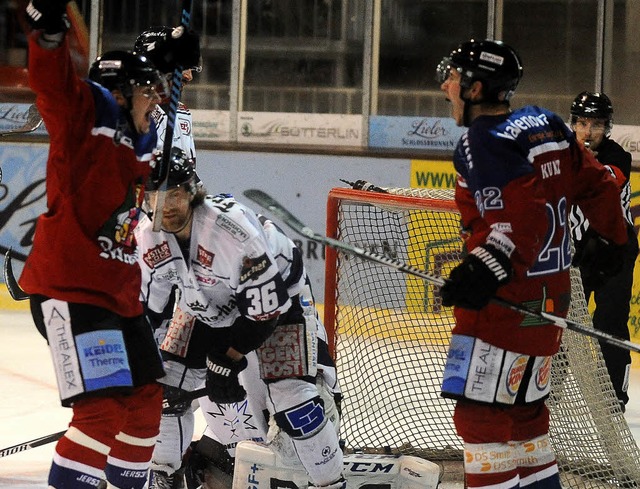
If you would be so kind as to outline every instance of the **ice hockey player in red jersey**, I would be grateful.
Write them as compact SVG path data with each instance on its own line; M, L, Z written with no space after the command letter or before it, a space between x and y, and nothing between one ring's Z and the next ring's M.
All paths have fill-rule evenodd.
M19 283L30 296L33 320L50 345L62 405L74 410L69 429L56 445L48 480L49 488L86 489L108 485L115 488L142 489L146 484L151 455L158 432L163 392L156 380L163 375L162 365L150 327L144 321L139 296L141 280L133 231L140 219L143 193L157 136L150 115L167 90L163 77L147 59L124 51L107 52L92 64L89 80L78 79L72 66L66 35L66 0L32 0L25 13L34 30L29 39L29 81L50 137L46 184L48 210L38 219L32 248Z
M598 236L591 259L595 272L604 276L614 273L620 268L622 247L628 239L618 195L618 185L609 172L580 144L559 115L532 105L511 111L509 102L522 76L521 58L511 47L497 40L472 40L461 44L439 65L441 88L451 104L453 118L459 126L469 127L454 152L454 164L457 174L456 199L466 237L464 260L452 270L440 293L444 305L454 306L455 323L442 383L442 395L456 400L454 423L464 442L466 482L469 488L511 488L560 489L558 466L548 437L549 414L544 402L550 390L551 356L558 351L563 330L552 324L531 319L490 302L493 295L565 318L569 308L571 252L568 213L571 205L579 204Z

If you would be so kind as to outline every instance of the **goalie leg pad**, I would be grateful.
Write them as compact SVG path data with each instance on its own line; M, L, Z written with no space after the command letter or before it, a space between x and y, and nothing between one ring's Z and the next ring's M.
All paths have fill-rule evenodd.
M339 440L332 423L328 423L324 410L323 402L319 395L316 385L299 379L285 379L268 385L269 391L269 399L273 404L270 409L279 428L290 437L300 461L305 468L312 485L323 486L334 483L341 478L342 464L342 452L339 446Z
M344 475L348 489L358 489L368 487L376 487L386 489L436 489L441 477L441 468L436 464L420 458L411 456L353 454L344 456ZM238 443L236 450L236 466L233 482L233 489L245 489L249 487L267 488L272 487L294 489L306 487L308 483L307 473L298 465L292 465L289 459L280 455L270 447L250 441L243 441Z
M286 434L295 439L303 439L314 435L320 431L326 423L323 401L320 396L316 396L303 403L282 411L275 413L274 418L277 424Z

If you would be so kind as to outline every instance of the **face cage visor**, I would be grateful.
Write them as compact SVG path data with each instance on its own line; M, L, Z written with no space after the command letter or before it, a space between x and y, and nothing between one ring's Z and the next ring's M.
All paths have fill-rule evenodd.
M177 185L172 185L167 188L165 195L165 205L174 206L181 198L190 199L195 195L197 188L194 177L187 181ZM145 190L143 206L143 211L151 216L151 212L155 207L159 193L158 186L154 185L152 189ZM175 191L180 188L184 188L186 192Z

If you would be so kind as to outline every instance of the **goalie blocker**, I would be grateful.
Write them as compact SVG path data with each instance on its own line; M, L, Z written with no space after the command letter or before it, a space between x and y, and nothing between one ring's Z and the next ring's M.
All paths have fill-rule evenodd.
M344 467L343 474L347 482L347 489L366 489L375 487L377 489L437 489L441 476L440 467L434 463L414 456L366 454L352 454L344 456ZM308 477L303 467L299 464L295 464L290 460L286 460L268 446L251 441L242 441L237 444L235 455L235 466L232 489L305 489L308 485Z

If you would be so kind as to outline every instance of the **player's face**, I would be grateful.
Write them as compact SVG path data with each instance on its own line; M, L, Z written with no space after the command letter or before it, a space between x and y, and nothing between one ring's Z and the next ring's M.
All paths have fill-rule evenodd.
M135 86L133 89L131 115L134 125L135 130L140 134L145 134L149 132L151 121L151 114L157 105L161 100L161 94L159 94L155 87L145 87Z
M601 118L596 118L578 117L572 127L576 134L577 139L584 144L590 148L588 149L595 150L599 146L603 139L606 131L606 120Z
M180 88L181 95L185 86L193 81L193 69L185 69L182 73L182 84ZM167 91L166 97L162 100L162 103L169 103L170 90L172 86L173 80L173 72L166 74L166 81L169 88Z
M185 229L191 218L192 214L191 202L193 197L190 191L183 186L167 189L162 214L162 229L167 232L177 233ZM149 199L153 209L157 196L157 192L150 192Z
M460 96L460 87L461 75L455 68L451 68L448 76L441 85L441 89L445 94L447 99L451 104L452 116L458 126L463 126L464 106L464 102Z

